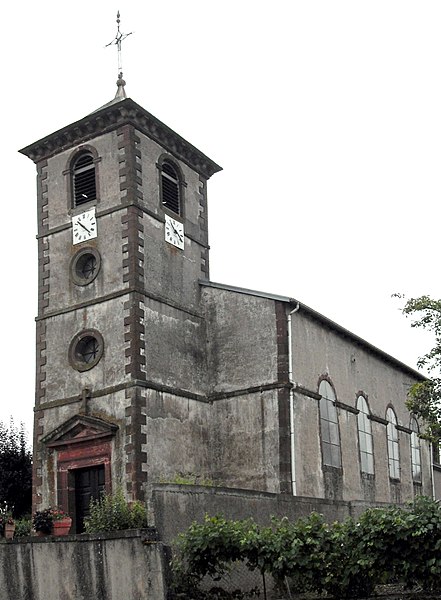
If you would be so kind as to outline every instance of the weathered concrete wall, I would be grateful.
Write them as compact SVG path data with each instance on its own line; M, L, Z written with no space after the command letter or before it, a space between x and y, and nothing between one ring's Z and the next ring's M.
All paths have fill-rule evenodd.
M252 517L258 524L269 525L272 515L279 518L288 517L291 521L308 515L313 511L322 514L327 521L342 520L349 516L356 517L369 507L368 503L361 502L333 501L324 499L292 496L284 494L276 494L240 489L165 484L152 486L151 508L160 539L166 544L170 544L180 533L188 528L193 521L202 522L205 515L221 515L226 518L238 520Z
M148 380L177 391L178 396L180 390L185 390L195 394L205 395L207 382L205 342L206 333L203 319L146 297L144 312L146 373Z
M107 388L120 384L129 378L125 371L125 365L122 359L126 347L124 321L125 313L123 305L124 301L118 298L108 301L104 311L101 305L90 306L86 308L72 311L47 320L46 325L47 330L46 355L47 360L46 373L47 377L45 402L68 398L77 395L81 395L81 391L85 386L92 390ZM85 329L94 329L100 332L104 340L104 355L94 368L80 373L69 364L69 347L74 336Z
M194 311L198 311L199 291L198 279L205 276L201 269L201 252L203 248L197 239L186 237L184 250L180 250L164 241L164 231L163 218L155 217L149 214L143 214L142 223L145 232L144 241L145 264L147 268L147 288L150 293L170 303L175 304L180 307L190 307ZM187 234L190 224L187 218L183 219L185 234Z
M202 298L207 321L208 341L208 367L210 371L210 392L227 392L276 382L278 377L277 364L277 334L274 301L268 299L226 290L206 287L203 291Z
M147 459L148 482L173 481L176 475L194 475L203 479L212 477L212 466L210 462L210 447L208 436L210 417L213 407L206 403L165 393L159 391L149 390L146 395L146 434L148 442Z
M219 485L273 492L280 492L279 447L279 415L277 389L243 395L233 398L218 400L212 405L210 414L212 426L208 430L210 459L213 480Z
M160 600L166 598L165 581L165 558L162 544L151 540L146 532L132 530L97 536L89 535L40 538L26 538L27 541L14 541L0 544L0 595L3 600Z
M207 359L209 374L209 392L214 399L210 415L211 423L208 432L212 475L217 484L273 492L280 492L280 425L278 385L280 380L276 309L273 300L216 288L204 287L202 299L207 321Z

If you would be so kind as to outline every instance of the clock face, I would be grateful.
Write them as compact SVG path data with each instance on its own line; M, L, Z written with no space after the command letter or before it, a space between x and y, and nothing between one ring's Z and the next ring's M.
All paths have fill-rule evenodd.
M72 217L72 227L73 243L74 245L97 237L97 225L95 213L95 207L89 210Z
M181 249L184 249L184 227L182 223L174 219L167 215L165 215L165 240L169 243Z

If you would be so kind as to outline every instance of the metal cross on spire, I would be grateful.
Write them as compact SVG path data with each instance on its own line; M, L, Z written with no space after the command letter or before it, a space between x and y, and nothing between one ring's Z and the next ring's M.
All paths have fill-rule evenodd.
M118 9L116 23L117 21L117 33L114 39L109 43L105 47L112 45L117 45L118 61L118 78L117 83L118 89L115 97L120 97L125 98L126 96L124 88L125 82L123 79L122 67L121 46L123 40L133 33L132 32L125 34L120 31L120 13Z

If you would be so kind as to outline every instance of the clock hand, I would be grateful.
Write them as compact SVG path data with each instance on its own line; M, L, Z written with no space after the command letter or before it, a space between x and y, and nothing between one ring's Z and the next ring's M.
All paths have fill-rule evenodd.
M182 236L178 230L174 227L173 223L171 223L171 225L175 233L179 238L182 242Z
M86 231L90 234L90 230L79 221L78 220L78 224Z

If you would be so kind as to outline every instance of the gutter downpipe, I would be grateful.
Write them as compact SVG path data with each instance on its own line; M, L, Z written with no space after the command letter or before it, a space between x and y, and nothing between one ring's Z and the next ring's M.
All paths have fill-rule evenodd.
M288 360L289 374L288 372L290 386L289 399L290 427L290 438L291 460L291 473L292 495L297 495L296 484L296 474L295 451L294 413L294 394L295 384L293 380L293 362L292 339L292 315L296 313L301 308L298 301L296 306L289 314L287 318L288 340Z

